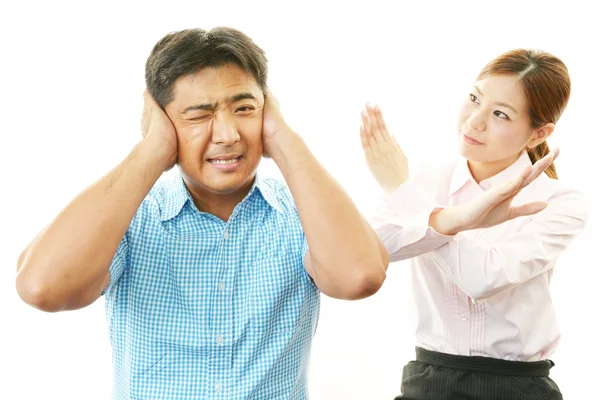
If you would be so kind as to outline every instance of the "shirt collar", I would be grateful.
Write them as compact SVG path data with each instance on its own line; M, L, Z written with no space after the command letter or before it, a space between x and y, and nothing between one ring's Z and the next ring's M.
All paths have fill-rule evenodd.
M531 161L526 151L523 151L517 160L512 164L497 174L480 182L478 185L486 190L495 185L505 182L518 175L527 165L531 165ZM459 190L470 181L476 184L476 183L469 169L467 160L461 157L455 166L452 177L448 195L451 196Z
M179 172L172 181L168 184L165 196L164 195L161 210L161 221L164 222L177 216L189 200L193 205L193 200L181 174ZM283 214L284 212L277 195L276 189L270 186L268 182L261 178L260 174L257 173L250 190L240 204L246 201L251 201L255 192L259 193L264 200L273 208L277 211Z
M248 196L257 188L263 199L274 209L283 215L285 213L284 209L280 201L280 197L278 193L279 190L285 186L279 185L272 185L266 180L262 179L258 173L257 174L253 186Z

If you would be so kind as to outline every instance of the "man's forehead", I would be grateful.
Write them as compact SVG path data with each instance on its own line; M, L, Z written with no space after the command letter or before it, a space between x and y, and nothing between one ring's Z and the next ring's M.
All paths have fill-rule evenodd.
M221 89L225 89L238 86L245 86L248 88L254 87L258 88L258 84L252 74L242 69L235 65L225 65L220 67L208 67L179 78L176 83L176 86L187 87L191 87L200 89L204 88L208 91Z
M174 93L176 102L186 102L218 103L235 101L244 98L250 98L249 94L257 100L263 99L262 92L254 78L248 74L220 74L216 73L204 74L195 73L195 74L182 78L176 82Z

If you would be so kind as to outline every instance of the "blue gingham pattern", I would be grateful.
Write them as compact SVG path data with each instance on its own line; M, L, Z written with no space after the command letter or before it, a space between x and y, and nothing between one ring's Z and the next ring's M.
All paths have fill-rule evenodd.
M105 292L107 317L114 364L114 399L261 399L307 399L307 376L311 343L317 324L319 308L319 292L305 270L303 260L308 247L293 199L288 189L278 181L256 179L248 195L235 209L227 223L210 214L201 212L195 207L181 176L177 175L175 180L157 183L142 203L119 247L110 268L111 281Z

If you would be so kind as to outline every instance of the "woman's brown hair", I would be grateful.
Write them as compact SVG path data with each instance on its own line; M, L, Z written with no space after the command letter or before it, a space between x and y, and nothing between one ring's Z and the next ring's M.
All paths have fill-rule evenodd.
M529 107L529 114L532 128L539 128L548 123L556 124L567 105L570 95L570 79L568 71L564 63L558 58L546 52L535 50L517 49L505 53L495 58L484 67L477 78L478 81L492 75L517 75L522 83ZM533 164L550 152L547 142L545 141L534 148L526 150ZM550 178L558 179L555 166L553 164L544 171Z

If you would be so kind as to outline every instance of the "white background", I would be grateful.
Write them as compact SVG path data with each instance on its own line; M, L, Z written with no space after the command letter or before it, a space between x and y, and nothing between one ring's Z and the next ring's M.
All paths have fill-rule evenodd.
M560 177L586 193L591 214L587 229L559 260L552 287L564 339L552 358L557 364L551 375L561 387L566 399L596 398L600 349L597 332L599 264L595 251L600 234L598 181L599 41L598 14L576 2L461 2L405 4L398 2L329 3L285 2L275 6L255 1L225 2L215 0L178 3L172 1L110 4L104 1L67 4L52 2L2 4L0 11L0 124L1 221L0 238L0 399L107 399L111 389L111 355L102 299L84 310L54 314L42 313L20 302L14 287L16 259L25 244L79 192L122 160L139 137L145 59L156 41L170 31L193 27L233 26L247 33L265 50L270 61L270 85L292 127L302 134L321 162L337 178L366 214L378 191L364 163L358 133L361 106L368 100L381 104L390 128L413 163L456 156L455 124L458 107L479 70L493 57L515 47L541 48L560 56L571 71L572 97L550 143L563 149L556 166ZM356 303L323 298L319 329L314 341L310 373L310 391L313 399L392 399L399 391L402 366L414 356L408 306L408 263L391 264L385 285L374 297ZM260 166L269 176L278 174L270 159Z

